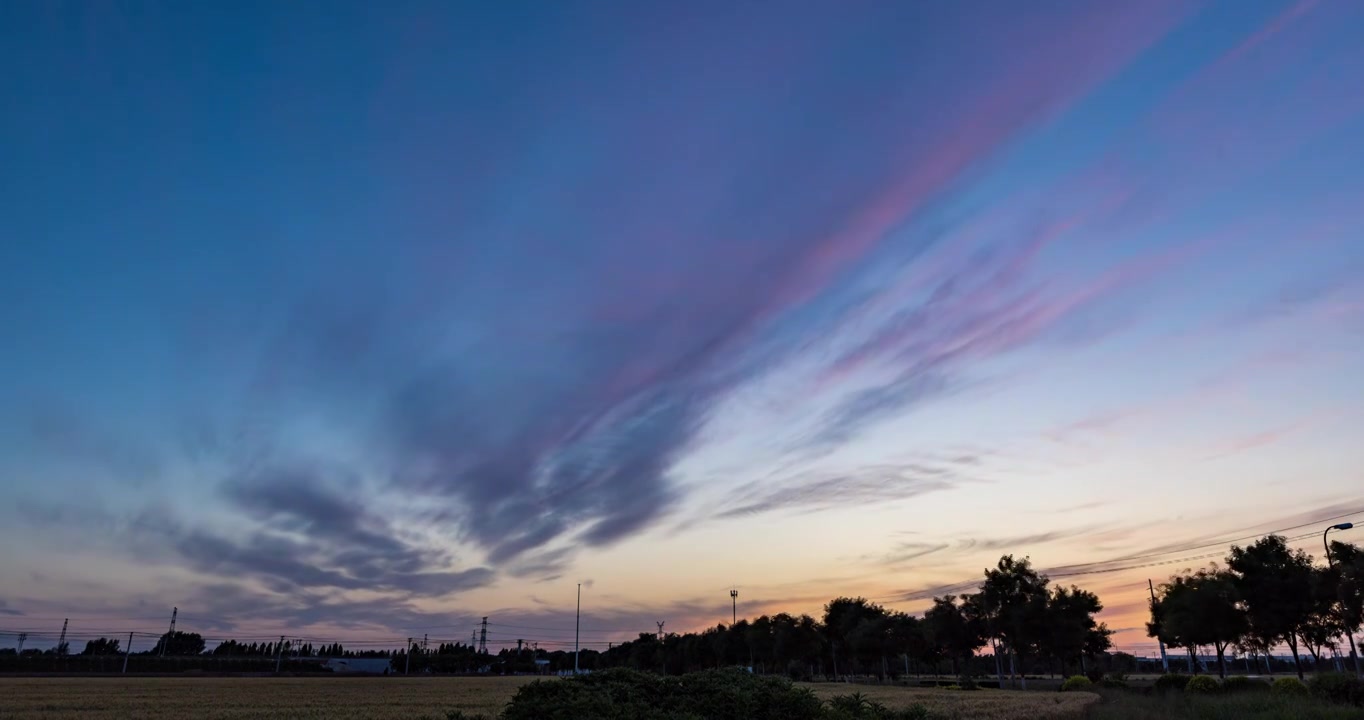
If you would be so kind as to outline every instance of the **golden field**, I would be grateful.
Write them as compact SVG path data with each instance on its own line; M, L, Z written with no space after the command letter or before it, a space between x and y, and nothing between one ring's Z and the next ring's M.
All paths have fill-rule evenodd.
M442 718L451 710L495 716L520 686L533 677L425 677L271 678L256 677L134 678L0 678L0 718L7 720L70 720L75 718L165 720L185 718L232 719L259 718L337 720ZM855 692L890 707L926 706L939 717L1002 720L1079 718L1097 696L1086 693L1030 693L988 690L965 692L937 689L819 683L805 685L823 699Z

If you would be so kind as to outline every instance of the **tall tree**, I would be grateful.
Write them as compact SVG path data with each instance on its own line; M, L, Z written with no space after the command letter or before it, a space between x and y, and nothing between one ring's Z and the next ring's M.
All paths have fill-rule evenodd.
M1055 588L1047 599L1045 617L1045 631L1041 636L1040 649L1061 663L1064 675L1067 661L1078 660L1083 666L1083 658L1105 650L1111 645L1110 630L1096 621L1095 615L1104 608L1098 597L1093 593L1072 586Z
M1046 611L1049 597L1047 577L1033 569L1028 558L1017 560L1011 555L1004 555L994 568L987 570L978 595L989 632L1003 644L1017 660L1017 665L1023 688L1026 689L1026 660L1036 653L1046 633Z
M1220 677L1226 678L1225 653L1227 648L1242 641L1249 629L1249 620L1240 598L1236 576L1226 570L1206 569L1189 575L1177 576L1161 587L1160 606L1163 612L1162 622L1167 636L1176 640L1179 646L1195 648L1201 645L1212 645L1217 653Z
M1341 628L1347 637L1348 643L1355 652L1354 667L1356 674L1361 674L1361 665L1355 636L1364 624L1364 551L1354 544L1333 541L1330 546L1332 575L1336 583L1337 613Z
M950 594L934 598L932 607L925 612L923 624L929 642L943 655L951 659L954 674L961 674L960 669L974 652L985 644L984 629L979 619L968 613L966 602L958 600L956 596Z
M1313 569L1311 556L1300 550L1291 550L1282 536L1272 535L1246 547L1233 546L1227 560L1229 568L1235 577L1235 585L1246 610L1251 628L1258 636L1287 644L1292 654L1298 677L1302 679L1304 674L1299 653L1300 631L1311 616L1315 605L1313 590Z
M81 654L84 655L116 655L120 653L120 641L117 639L103 638L87 641L85 648Z
M153 654L177 655L181 656L202 654L207 646L201 634L176 631L172 633L167 633L162 635L152 650ZM162 653L163 644L166 649Z

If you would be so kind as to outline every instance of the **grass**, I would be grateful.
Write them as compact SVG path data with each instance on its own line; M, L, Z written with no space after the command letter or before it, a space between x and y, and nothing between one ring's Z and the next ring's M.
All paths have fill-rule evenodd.
M1202 695L1174 692L1162 694L1100 689L1102 701L1090 707L1085 717L1091 720L1145 720L1152 718L1175 720L1359 720L1364 717L1364 710L1347 706L1328 704L1312 698L1287 698L1264 692L1239 693L1226 695Z
M447 678L264 678L234 677L210 678L12 678L0 679L0 718L19 720L48 720L136 718L140 720L277 718L331 720L443 718L451 710L495 716L520 686L534 677Z
M207 677L195 678L135 677L129 678L0 678L0 716L9 720L51 720L135 718L140 720L277 718L331 720L444 718L447 712L458 710L470 715L496 716L527 677L449 678L285 678ZM966 692L938 689L820 683L807 685L822 699L855 691L892 709L922 704L937 718L980 718L986 720L1079 719L1097 696L1086 693L1029 693L1001 690Z
M1099 696L1088 692L1063 693L1002 690L961 691L944 689L895 686L855 685L840 683L797 683L811 689L823 700L856 692L891 709L903 709L916 704L926 707L933 718L972 720L1062 720L1083 718L1088 707L1096 703Z

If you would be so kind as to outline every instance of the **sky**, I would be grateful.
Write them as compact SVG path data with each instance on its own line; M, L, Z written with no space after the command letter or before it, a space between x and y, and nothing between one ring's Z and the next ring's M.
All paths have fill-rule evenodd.
M1325 522L1364 518L1364 43L1364 4L1342 0L1252 1L968 2L2 3L0 12L0 380L0 646L18 632L161 630L175 605L182 628L207 635L462 639L488 615L490 645L525 638L550 648L571 642L576 588L582 584L584 641L590 648L648 631L697 629L730 620L730 588L739 588L738 613L812 612L837 595L862 595L899 610L920 611L934 593L967 587L1006 552L1099 594L1119 648L1151 653L1143 628L1147 582L1217 559L1231 543L1280 529L1311 551Z

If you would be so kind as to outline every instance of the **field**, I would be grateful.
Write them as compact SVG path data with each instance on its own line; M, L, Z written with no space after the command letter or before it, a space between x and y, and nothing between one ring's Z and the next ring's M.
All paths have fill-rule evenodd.
M249 718L386 719L444 718L449 710L494 716L528 677L447 678L236 678L0 678L0 717L19 720L69 720L73 718L167 720L174 718L209 718L217 720ZM822 698L856 692L895 709L921 703L941 717L1005 719L1022 718L1079 718L1094 695L998 691L960 692L933 689L835 684L808 684Z
M811 688L822 699L853 693L859 693L871 700L896 709L918 704L928 708L934 717L991 720L1057 720L1083 717L1086 708L1099 699L1096 695L1089 693L1028 692L1005 690L984 690L969 692L928 688L909 688L900 686L854 685L838 683L799 684Z
M217 720L256 718L311 718L332 720L444 718L447 711L460 710L472 714L496 715L520 685L535 678L525 677L454 678L273 678L214 677L203 678L0 678L0 718L32 720L69 720L74 718L169 720L173 718L207 718Z

